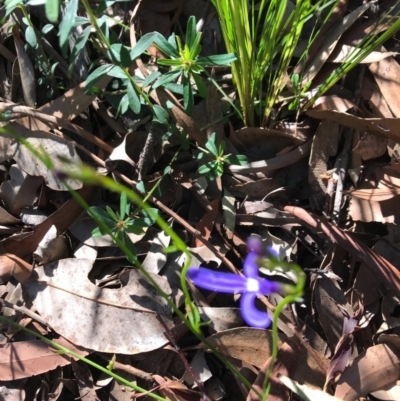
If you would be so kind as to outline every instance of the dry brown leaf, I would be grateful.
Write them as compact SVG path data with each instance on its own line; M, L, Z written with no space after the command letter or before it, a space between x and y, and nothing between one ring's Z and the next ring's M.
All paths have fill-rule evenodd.
M391 140L398 142L400 142L400 131L399 127L400 119L394 118L364 118L345 113L341 113L333 110L308 110L307 114L311 117L318 119L326 119L338 122L338 123L362 132L369 131Z
M400 354L397 348L393 346L385 344L379 344L369 348L357 357L342 374L338 381L335 393L335 396L344 401L355 401L359 398L365 396L370 393L381 389L390 384L395 384L400 376Z
M35 107L36 103L36 83L34 67L25 50L23 42L22 42L18 25L16 23L12 29L14 40L19 66L20 76L22 87L23 92L24 100L27 105L31 107Z
M356 57L357 53L360 53L360 49L349 45L342 44L336 47L327 61L334 63L341 63L346 61L351 54L351 57ZM396 52L377 51L373 51L365 57L360 63L361 64L377 63L392 56L399 54Z
M338 124L334 122L326 120L323 120L320 124L314 136L309 161L309 171L308 180L312 190L313 190L313 196L320 208L321 206L326 194L327 189L322 177L327 175L327 171L329 158L336 155L340 137Z
M38 188L43 183L43 179L40 177L31 176L26 173L16 165L12 165L9 170L10 180L2 182L0 189L0 197L5 204L8 211L16 215L20 214L22 208L32 206L35 199Z
M211 209L204 214L202 219L197 223L196 228L201 234L204 238L209 239L212 231L213 231L215 222L219 211L219 206L220 202L217 198L210 203ZM192 243L192 247L196 248L202 246L204 243L195 237L193 237Z
M227 307L199 307L200 316L204 322L210 321L210 326L217 332L219 332L238 327L242 327L244 323L242 318L241 313L239 308Z
M272 129L266 129L254 127L246 127L231 133L229 140L240 152L257 159L265 159L274 157L285 148L287 148L304 143L304 141L299 138L295 138L294 136L278 130Z
M337 21L333 28L324 35L324 43L304 72L302 83L304 85L313 79L322 67L334 49L343 33L370 7L369 2L359 7L346 16L342 19Z
M375 80L378 85L380 90L390 109L396 117L400 118L400 99L398 95L400 92L400 67L397 61L392 57L371 64L369 68L372 73Z
M68 255L68 250L67 246L66 241L63 235L57 235L57 231L56 226L52 225L39 244L36 250L33 255L36 261L40 264L46 264L60 259Z
M9 213L2 207L0 205L0 224L6 225L11 224L18 224L20 221L21 220L13 216Z
M363 99L367 100L371 110L375 116L383 118L393 118L394 116L387 102L381 92L376 82L370 74L366 73L364 76L363 82L361 86L361 95Z
M13 277L20 283L24 284L31 274L33 266L15 255L8 253L0 255L0 283L3 283Z
M345 296L337 282L324 277L322 277L317 279L315 283L314 294L315 301L318 317L320 321L328 343L331 349L335 349L338 342L342 335L343 323L343 316L338 307L337 304L341 305L347 309L349 313L353 313L350 305L349 305Z
M364 132L355 148L354 147L353 152L361 156L363 160L368 160L380 157L387 151L388 139L384 138L368 132Z
M73 143L55 135L44 131L30 131L21 127L17 133L25 137L31 146L39 151L42 149L51 160L55 169L62 169L65 164L59 157L63 157L70 161L69 168L78 168L82 163ZM13 157L20 168L30 175L43 177L47 186L54 190L67 190L66 184L71 188L76 190L82 188L82 183L76 179L66 178L63 183L55 174L53 170L49 170L47 166L41 161L24 145L15 140L14 144L15 150Z
M54 224L60 232L65 232L68 228L75 220L82 210L82 207L73 197L63 205L43 222L33 228L33 231L28 233L24 238L16 238L10 237L0 242L0 253L11 253L23 258L29 256L37 247L39 243L51 226ZM86 186L77 192L87 203L96 189L93 187Z
M171 311L167 303L157 292L140 271L134 270L125 272L123 278L120 276L124 286L117 289L99 288L88 279L88 275L93 265L93 261L81 259L62 259L62 260L37 268L31 278L26 284L26 296L34 305L41 315L56 331L76 344L102 352L132 354L149 351L163 346L167 341L163 333L164 329L159 323L156 316L160 314L169 327L173 325ZM173 291L165 279L157 275L150 275L164 291L172 297L180 298L178 289Z
M316 401L314 400L323 401L342 401L341 399L330 395L323 391L318 389L314 389L310 388L306 385L300 384L281 374L278 374L278 378L291 390L305 401Z
M23 341L5 344L0 347L0 381L6 381L20 379L42 374L61 366L65 366L71 363L71 357L67 355L58 354L47 344L40 340L34 340L30 341ZM83 356L89 353L81 349L61 337L53 341Z
M244 327L246 328L239 328L231 329L220 332L208 337L207 340L218 352L243 361L255 366L260 367L266 362L271 355L272 339L272 332L269 330L262 330ZM286 336L282 333L279 333L279 347L281 342L286 340ZM202 347L207 350L207 346L202 343Z
M93 378L88 365L82 361L77 361L71 360L71 364L77 381L81 401L99 401L93 381Z
M344 98L342 98L336 95L330 95L326 96L322 96L316 99L313 105L312 110L335 110L341 112L345 112L352 108L358 109L357 105L354 102Z

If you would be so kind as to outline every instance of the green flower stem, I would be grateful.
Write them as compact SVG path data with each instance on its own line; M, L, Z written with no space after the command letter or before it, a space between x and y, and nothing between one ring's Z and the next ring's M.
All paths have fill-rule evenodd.
M118 375L110 370L94 362L87 358L82 356L75 352L45 337L40 334L21 325L5 317L0 316L0 321L15 327L24 331L40 339L58 351L57 353L69 355L84 362L89 365L108 375L126 386L157 400L162 401L168 401L168 400L154 393L142 388Z
M298 280L296 286L290 290L293 292L288 295L277 305L273 314L272 335L272 349L270 361L268 368L266 371L263 383L263 394L262 401L266 401L270 391L271 387L271 383L269 379L278 354L278 344L279 340L278 335L278 320L280 315L282 311L288 304L293 303L299 300L303 295L305 283L305 276L303 272L300 267L294 264L290 264L290 269L295 271Z

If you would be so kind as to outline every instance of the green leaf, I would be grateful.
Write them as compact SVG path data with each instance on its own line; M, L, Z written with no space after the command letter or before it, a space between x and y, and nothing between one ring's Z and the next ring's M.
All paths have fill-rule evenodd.
M199 167L198 172L201 174L206 174L211 171L214 166L211 162L209 162Z
M31 47L36 49L38 45L37 37L34 29L29 25L28 25L25 31L25 39L26 41Z
M126 232L123 232L122 235L122 241L131 253L135 256L136 256L136 248L129 236ZM135 263L135 261L130 260L130 258L127 259L132 263Z
M126 113L129 107L129 101L128 94L125 94L121 99L119 104L118 107L117 113L122 115Z
M127 76L122 68L118 66L113 66L107 73L107 75L116 78L123 79L127 80Z
M193 16L191 16L188 20L187 25L185 41L186 45L190 48L192 48L192 47L197 35L196 26L196 18Z
M42 29L42 34L44 35L51 31L54 27L54 25L52 24L46 24Z
M178 53L178 50L176 42L176 37L175 33L172 33L168 39L169 40L167 40L169 44L173 47L176 53Z
M216 134L217 133L213 132L208 139L205 145L206 148L216 157L218 157L219 156L216 144Z
M77 39L75 43L75 45L71 53L69 71L72 71L75 59L76 59L85 46L91 32L91 26L89 26L85 28L85 29Z
M164 58L166 59L161 59L157 60L157 64L165 66L180 67L182 70L184 65L183 62L179 59L170 59Z
M166 124L167 123L169 119L169 115L167 111L162 107L156 104L154 105L153 106L153 111L157 120L162 124Z
M130 54L127 48L121 44L113 44L108 51L108 55L111 60L115 63L120 65L125 68L130 67L132 63Z
M90 74L87 78L85 84L85 94L87 94L95 84L97 82L105 75L107 74L107 73L113 66L109 64L105 65L103 65L99 67Z
M45 13L48 20L53 23L57 23L58 22L59 10L59 0L47 0L45 3Z
M89 216L95 219L96 217L101 220L110 228L114 228L116 222L110 218L109 214L104 210L98 207L90 207L87 212Z
M141 109L141 103L135 88L133 86L132 82L129 81L127 87L127 91L129 103L129 106L134 113L139 114Z
M170 246L163 249L163 253L168 254L173 253L178 251L178 247L177 249L176 245L170 245Z
M136 188L139 192L143 194L146 193L146 189L143 181L141 181L136 184Z
M216 55L204 57L199 57L197 60L197 64L201 65L202 66L221 66L228 65L237 59L236 55L232 53L228 53L230 54Z
M96 228L92 230L92 237L100 237L106 234L106 233L102 231L100 227L96 227Z
M163 172L163 175L166 175L170 173L172 169L171 166L166 166Z
M191 115L194 103L193 92L190 81L189 77L185 74L183 76L183 92L184 108L185 112L189 115Z
M208 90L207 86L204 82L199 74L193 73L192 76L196 84L198 93L201 97L206 98L208 95Z
M155 89L158 87L163 86L168 83L177 79L181 74L181 70L174 70L172 71L167 73L163 75L154 83L153 88Z
M140 235L144 233L143 228L145 226L133 224L132 222L136 221L134 220L132 220L125 224L126 231L127 231L136 235Z
M108 206L106 206L106 210L109 216L117 223L121 220L117 214Z
M148 33L142 36L130 53L130 58L132 61L139 57L142 53L144 53L147 49L155 40L158 35L161 35L157 32L151 32L153 33Z
M154 71L146 77L142 84L142 87L145 88L153 83L161 74L159 71Z
M225 158L226 163L230 164L239 165L244 165L248 163L248 160L246 156L242 155L231 155Z
M64 16L59 26L60 43L60 47L62 51L63 56L66 57L67 49L68 48L69 36L74 23L77 11L78 5L78 0L70 0L66 8Z
M191 48L190 49L190 58L191 60L195 60L197 58L201 51L201 47L200 43L202 35L199 31L196 36Z
M127 196L125 192L122 192L120 198L120 217L122 221L124 219L126 214L128 201L127 200Z
M170 57L179 58L179 54L175 47L170 44L161 34L158 34L155 39L154 42L157 48Z

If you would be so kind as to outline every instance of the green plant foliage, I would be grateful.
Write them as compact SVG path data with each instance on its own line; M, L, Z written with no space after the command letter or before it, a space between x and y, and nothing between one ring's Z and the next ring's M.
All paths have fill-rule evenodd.
M119 212L115 212L107 205L105 210L98 207L90 207L88 210L88 214L95 219L99 219L104 223L106 227L96 227L92 232L92 237L99 237L108 234L110 230L112 234L115 234L116 238L124 244L134 256L136 253L136 249L128 234L131 233L139 235L144 233L143 228L148 227L154 224L156 220L154 216L158 214L158 209L142 209L136 217L130 217L130 203L127 198L126 193L122 193L120 199L120 208Z
M246 156L242 155L224 155L225 149L225 143L223 140L219 146L216 143L216 133L212 133L212 134L206 143L205 146L208 150L202 149L203 151L197 156L200 161L204 156L207 153L214 156L214 160L212 160L200 166L198 170L200 174L206 174L211 181L215 180L217 176L222 176L224 169L224 165L229 164L235 164L242 165L247 164L248 161Z
M202 34L196 31L196 20L193 15L188 19L184 46L179 37L172 35L167 41L161 34L156 34L154 38L154 43L168 58L158 60L158 64L162 66L170 67L171 70L159 77L153 85L153 89L166 84L177 80L182 77L183 93L183 100L185 111L190 115L194 102L193 95L194 97L193 82L195 83L198 94L203 97L207 97L208 90L200 74L205 71L204 66L223 66L230 65L237 57L233 54L228 54L204 57L199 56L201 51L201 47L200 43Z

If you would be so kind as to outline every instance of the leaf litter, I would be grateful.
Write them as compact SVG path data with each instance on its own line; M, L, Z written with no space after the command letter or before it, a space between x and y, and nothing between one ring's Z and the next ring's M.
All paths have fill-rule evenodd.
M399 178L399 71L397 37L372 53L358 69L359 77L336 86L325 96L319 98L306 113L290 114L283 103L270 127L244 127L225 115L227 103L210 84L208 99L196 101L192 116L183 110L177 97L158 88L149 94L158 105L166 105L180 129L173 131L157 131L148 115L119 110L116 100L116 80L107 75L97 82L95 94L85 94L85 59L97 58L95 47L84 46L85 57L76 58L71 75L67 76L68 66L57 46L52 47L44 36L40 51L60 62L56 70L66 85L52 85L49 97L37 83L42 71L30 49L35 31L17 25L3 37L0 49L2 78L0 83L2 115L12 117L1 125L27 140L35 149L45 149L55 167L61 168L67 160L76 167L83 161L131 187L148 190L160 179L162 184L150 200L186 242L194 256L192 265L239 272L246 250L246 237L258 235L288 261L297 262L310 276L302 303L284 310L278 321L279 332L278 357L272 369L270 401L294 400L293 392L303 400L332 400L383 399L398 399L400 333L398 317L400 281L398 216ZM259 392L271 358L271 331L246 327L238 308L239 296L214 293L190 287L201 314L208 346L194 338L148 281L124 256L109 236L91 237L96 224L68 194L66 184L78 191L90 206L108 206L118 211L116 196L74 180L63 180L16 140L2 136L0 150L0 233L1 314L94 360L115 361L115 369L131 381L144 380L146 389L172 400L207 399L258 400L256 393L247 389L226 370L207 347L211 344L245 375ZM85 399L131 399L132 394L113 378L103 383L94 369L52 350L48 345L24 332L2 325L0 352L0 395L7 401L16 395L31 400L24 392L40 391L39 377L49 388ZM135 26L142 35L156 30L167 36L181 33L176 22L195 13L204 24L203 55L212 55L222 43L216 16L205 1L146 1L139 9L118 2L106 10L113 23L107 28L117 32L115 21L132 22L130 37L123 39L126 45L136 43ZM310 49L302 82L317 80L342 63L374 20L371 3L351 5L344 1L328 21L324 44L318 39ZM171 244L171 238L153 225L139 234L129 234L142 264L178 308L183 304L179 276L186 257L178 253L165 254L162 250ZM244 154L249 161L243 165L231 165L213 183L198 174L197 150L183 142L179 130L186 130L189 140L203 147L212 133L225 142L228 154ZM136 77L148 77L158 66L145 58L137 63ZM273 313L276 298L258 300L258 307ZM211 71L222 79L227 93L234 89L219 71ZM152 57L165 57L154 45L147 50ZM37 30L45 25L45 15L36 15ZM106 88L106 98L99 95Z

